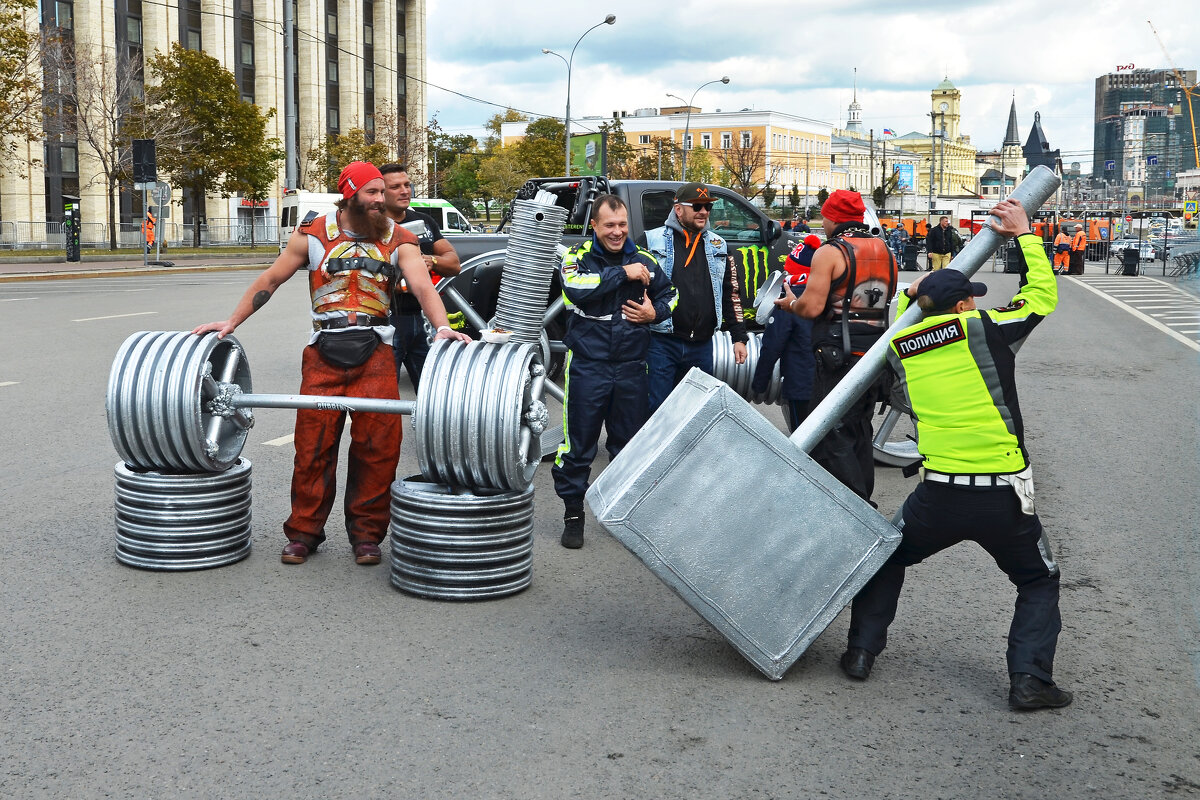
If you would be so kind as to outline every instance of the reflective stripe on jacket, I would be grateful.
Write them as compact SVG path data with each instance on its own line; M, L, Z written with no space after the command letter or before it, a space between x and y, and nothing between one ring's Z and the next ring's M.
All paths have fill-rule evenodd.
M622 308L626 301L640 302L647 294L656 311L656 320L668 320L677 300L676 291L652 255L628 239L620 254L609 254L594 237L572 248L564 255L560 269L564 303L571 312L563 341L573 353L590 359L612 361L644 360L649 348L649 325L632 323L623 317ZM623 265L642 262L651 273L650 285L628 279Z

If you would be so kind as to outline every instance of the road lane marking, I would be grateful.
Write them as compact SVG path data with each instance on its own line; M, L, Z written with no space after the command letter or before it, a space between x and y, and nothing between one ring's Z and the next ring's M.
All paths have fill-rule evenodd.
M289 434L278 438L262 442L263 445L272 446L282 446L290 444L294 441L294 434Z
M18 381L4 381L0 383L0 387L5 387L15 385L19 383Z
M1084 281L1075 281L1081 286L1109 302L1129 312L1129 313L1184 344L1194 350L1200 353L1200 343L1189 338L1181 333L1146 314Z
M159 312L153 311L148 311L146 312L139 312L123 314L103 316L88 318L75 319L71 322L83 322L132 317L148 315L155 315Z
M10 302L30 300L34 300L39 299L36 297L15 297L11 298L0 298L0 302Z

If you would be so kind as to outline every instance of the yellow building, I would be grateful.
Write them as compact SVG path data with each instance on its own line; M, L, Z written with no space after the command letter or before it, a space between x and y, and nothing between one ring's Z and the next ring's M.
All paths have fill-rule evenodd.
M931 183L934 197L948 197L978 194L978 180L976 172L976 149L971 143L970 136L960 133L961 109L961 93L947 78L931 92L930 133L913 132L894 138L892 143L922 157L917 170L917 196L929 196Z
M705 150L714 173L704 178L710 182L737 186L729 174L740 162L752 177L753 183L761 187L766 181L778 191L780 199L795 185L811 204L821 189L833 190L848 187L846 171L831 169L832 125L822 121L774 111L704 112L697 108L682 107L613 112L613 117L619 117L627 140L638 156L657 156L661 143L673 142L675 146L689 151L688 173L690 178L698 162L692 154ZM510 144L523 138L526 122L504 123L501 132L503 144ZM586 117L572 122L572 133L595 131L607 119L602 117ZM761 155L753 154L761 142Z

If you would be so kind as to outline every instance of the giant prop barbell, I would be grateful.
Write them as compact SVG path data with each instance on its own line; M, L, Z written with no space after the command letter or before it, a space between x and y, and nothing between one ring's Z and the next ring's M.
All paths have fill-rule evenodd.
M286 408L411 414L421 471L433 480L487 490L516 491L529 487L541 456L540 437L549 418L542 399L546 382L539 347L533 344L494 344L440 340L431 347L417 401L331 396L253 394L248 359L236 337L197 336L187 332L140 332L131 335L118 351L110 373L106 402L109 433L122 460L133 468L170 472L222 472L237 461L254 421L253 408Z

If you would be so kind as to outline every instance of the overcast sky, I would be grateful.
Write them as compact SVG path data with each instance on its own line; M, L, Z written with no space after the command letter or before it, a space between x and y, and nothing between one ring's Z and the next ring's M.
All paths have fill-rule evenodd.
M1123 65L1162 69L1168 63L1146 20L1152 20L1177 67L1200 69L1200 4L1194 0L1158 0L1146 3L1110 0L984 0L925 0L915 12L872 0L802 3L791 0L699 0L665 3L650 0L542 1L428 0L428 82L428 110L448 132L480 134L482 122L508 105L537 115L562 116L566 97L566 66L542 47L568 55L580 34L612 12L617 23L590 31L575 52L571 89L572 119L674 104L666 92L688 98L701 84L728 74L731 83L706 87L694 100L702 110L776 110L844 126L856 68L865 129L892 129L897 134L929 130L930 91L946 76L962 93L962 131L979 150L1000 147L1014 93L1022 142L1027 138L1037 110L1051 147L1063 150L1064 163L1079 160L1090 169L1095 79Z

